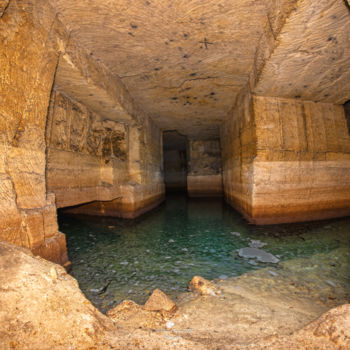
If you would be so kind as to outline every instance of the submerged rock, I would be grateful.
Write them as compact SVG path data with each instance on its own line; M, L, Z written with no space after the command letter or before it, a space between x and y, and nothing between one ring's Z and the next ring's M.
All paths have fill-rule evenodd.
M150 311L161 311L172 312L176 310L176 304L164 293L159 289L155 289L150 297L147 301L144 306L144 309Z
M260 249L251 247L245 247L247 248L242 248L238 250L238 254L240 257L247 258L252 258L256 259L261 262L266 263L277 263L280 261L276 256L272 255L272 254Z
M199 276L194 276L190 282L188 286L188 288L192 291L196 291L200 293L202 295L212 295L214 296L221 293L218 287L213 283Z
M267 245L268 244L259 240L251 240L251 242L249 244L250 247L253 248L261 248Z
M235 236L239 237L242 235L238 232L231 232L231 234Z

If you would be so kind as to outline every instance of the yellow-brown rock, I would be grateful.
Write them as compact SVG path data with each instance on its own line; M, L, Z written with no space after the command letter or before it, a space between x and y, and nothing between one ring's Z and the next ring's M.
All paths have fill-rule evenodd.
M188 286L189 290L198 292L202 295L209 295L214 296L218 294L220 294L220 289L213 283L199 276L194 276L190 282Z
M350 209L349 175L350 161L350 137L347 127L343 107L327 103L318 103L293 99L283 99L271 97L247 96L236 112L236 119L229 119L222 134L223 145L224 179L225 195L229 203L242 212L251 222L259 224L272 224L286 222L314 220L349 215Z
M1 180L0 211L0 238L25 247L37 252L43 252L46 258L62 264L68 264L65 242L58 231L54 197L46 192L45 175L45 130L47 113L60 47L59 41L64 41L66 37L61 25L51 8L45 5L45 1L38 1L33 4L26 2L19 6L16 1L5 2L5 11L0 21L0 39L2 43L0 50L0 64L1 70L0 93L1 97L0 114L0 176Z
M155 289L152 294L146 302L144 306L144 309L150 311L159 311L174 312L176 309L176 304L163 292L159 289Z
M78 287L77 281L67 274L64 268L41 259L33 257L28 249L22 250L4 242L0 242L0 280L2 287L0 294L0 322L2 331L0 335L1 349L17 348L22 349L52 349L67 348L73 346L85 349L94 346L101 346L102 349L106 348L104 344L103 335L114 326L109 319L100 313L87 301Z

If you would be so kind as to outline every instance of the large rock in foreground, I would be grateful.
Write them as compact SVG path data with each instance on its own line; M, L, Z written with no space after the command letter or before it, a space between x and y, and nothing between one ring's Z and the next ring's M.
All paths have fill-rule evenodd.
M97 310L83 295L75 279L68 275L63 267L49 262L41 258L34 258L30 251L24 248L15 247L9 244L0 241L0 339L1 349L84 349L96 346L100 349L109 348L104 343L103 334L114 326L112 321Z

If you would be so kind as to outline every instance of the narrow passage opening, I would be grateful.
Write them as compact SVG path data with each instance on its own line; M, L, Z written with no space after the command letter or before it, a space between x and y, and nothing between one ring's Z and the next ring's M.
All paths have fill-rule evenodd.
M177 192L178 193L187 193L187 165L188 161L187 152L187 137L182 135L173 129L172 131L165 131L163 134L163 151L164 179L167 193Z

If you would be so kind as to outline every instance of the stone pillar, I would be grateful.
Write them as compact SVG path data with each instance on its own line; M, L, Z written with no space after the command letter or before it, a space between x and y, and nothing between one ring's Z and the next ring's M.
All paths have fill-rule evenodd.
M46 163L45 146L45 130L47 113L58 57L58 45L55 39L58 26L54 14L47 7L44 1L38 1L31 3L12 0L6 10L0 21L0 65L1 69L0 90L0 238L11 243L29 248L35 253L49 260L65 265L69 264L66 250L65 235L58 232L54 195L46 193L45 169Z
M254 172L253 221L262 224L268 223L302 221L322 219L350 215L350 137L347 125L343 106L325 103L268 97L254 97L254 110L257 138L257 156L254 161Z
M236 113L236 119L229 120L221 136L225 145L224 178L225 194L229 203L239 210L252 222L258 224L270 224L314 220L350 215L350 138L343 106L326 103L319 103L294 99L255 96L247 99L245 106L241 105L241 112Z
M253 179L253 164L256 153L256 133L253 114L253 108L252 99L249 94L243 94L238 97L237 101L236 108L231 111L221 128L222 163L223 169L223 181L225 200L231 205L245 215L248 219L252 217Z

